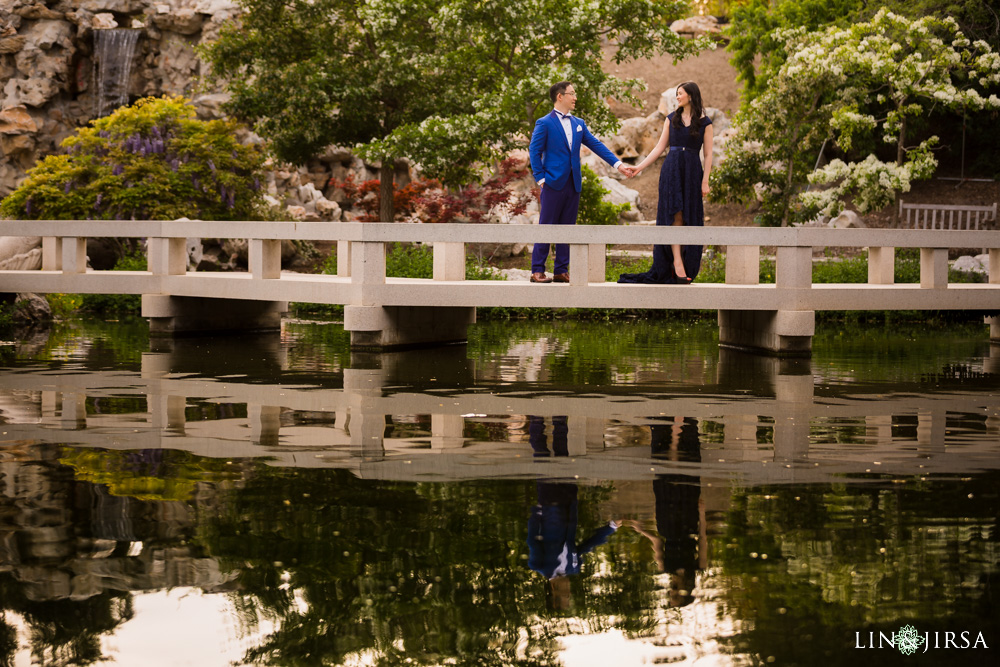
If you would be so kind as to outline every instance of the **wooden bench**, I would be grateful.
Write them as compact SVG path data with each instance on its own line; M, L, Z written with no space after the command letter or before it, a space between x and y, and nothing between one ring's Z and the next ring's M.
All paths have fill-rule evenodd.
M899 218L902 227L914 229L978 230L991 228L997 219L997 203L988 206L925 204L909 204L900 200Z

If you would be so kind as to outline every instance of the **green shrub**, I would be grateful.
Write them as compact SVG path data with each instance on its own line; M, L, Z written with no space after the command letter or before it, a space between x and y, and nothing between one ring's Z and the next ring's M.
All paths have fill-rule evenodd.
M80 306L82 310L103 314L139 314L141 310L141 296L136 294L83 294ZM147 271L147 257L142 249L119 258L112 270L117 271Z
M260 178L264 157L258 148L243 146L236 139L237 125L229 121L197 121L193 107L181 97L165 98L146 98L93 122L91 127L82 128L62 142L64 153L46 157L31 170L23 184L0 203L0 214L12 219L174 219L185 217L209 220L228 219L255 219L263 215L263 195Z
M618 205L602 200L610 191L601 184L599 176L590 167L583 165L582 170L582 189L577 222L579 224L596 225L613 225L617 224L621 213L630 209L631 205L627 203Z
M433 252L431 246L394 243L389 246L386 256L386 277L433 279Z

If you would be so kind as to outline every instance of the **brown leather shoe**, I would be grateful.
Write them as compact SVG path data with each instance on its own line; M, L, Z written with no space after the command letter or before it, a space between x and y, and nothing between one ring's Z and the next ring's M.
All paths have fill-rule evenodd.
M530 282L535 283L552 283L554 279L546 277L545 273L532 273L530 278Z
M559 283L570 283L570 278L568 273L562 273L560 274L555 274L553 280L554 282Z

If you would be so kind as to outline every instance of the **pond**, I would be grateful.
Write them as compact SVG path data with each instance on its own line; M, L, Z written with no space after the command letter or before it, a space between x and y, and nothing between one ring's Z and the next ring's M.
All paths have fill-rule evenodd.
M0 665L568 665L696 664L700 665L995 664L1000 624L1000 353L982 325L932 328L917 323L822 328L811 359L782 360L719 349L714 323L639 320L611 322L483 322L471 329L469 345L383 354L353 353L339 324L287 320L280 335L150 340L143 322L73 322L0 350Z

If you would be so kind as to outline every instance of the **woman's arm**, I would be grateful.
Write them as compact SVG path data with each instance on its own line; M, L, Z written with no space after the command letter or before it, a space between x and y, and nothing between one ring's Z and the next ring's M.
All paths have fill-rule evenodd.
M710 123L704 127L703 138L703 148L704 156L702 190L703 195L708 195L709 191L709 178L712 166L714 137L713 125Z
M665 118L664 125L661 136L653 150L637 165L633 169L637 174L654 162L663 152L667 147L669 139L669 131L671 122L670 118Z

